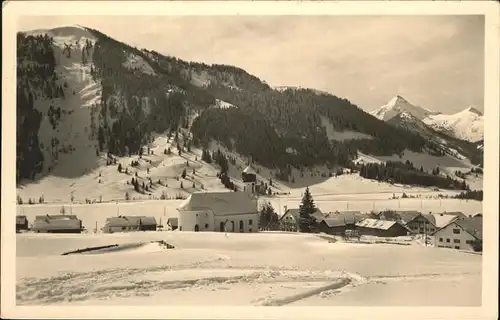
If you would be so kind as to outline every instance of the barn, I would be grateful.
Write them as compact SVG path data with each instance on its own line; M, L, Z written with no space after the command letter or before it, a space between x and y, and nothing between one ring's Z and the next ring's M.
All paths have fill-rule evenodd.
M179 231L208 231L231 232L257 232L259 228L259 217L257 201L252 195L245 192L193 192L178 208L179 213L178 217Z
M320 232L322 232L333 235L344 235L346 230L352 230L356 229L356 223L365 219L367 216L358 211L348 211L346 212L336 212L327 214L325 218L321 220L319 226Z
M386 220L380 220L368 218L358 222L355 225L356 229L358 230L360 235L367 235L381 237L391 237L406 236L410 234L410 230L399 222Z
M17 215L16 218L16 231L27 230L28 230L28 220L26 216L22 215Z
M38 216L37 215L33 223L33 231L39 233L81 233L83 229L82 224L82 220L78 219L76 215L50 215L46 215Z
M107 218L106 222L102 230L105 233L123 232L132 231L156 231L157 225L155 217L139 216L118 216L114 217Z

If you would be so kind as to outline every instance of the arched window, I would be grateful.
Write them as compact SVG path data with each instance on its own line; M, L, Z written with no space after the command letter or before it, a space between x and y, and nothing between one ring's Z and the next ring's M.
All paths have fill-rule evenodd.
M199 226L197 223L194 228L195 233L196 232L199 232Z
M224 232L225 230L225 224L222 220L220 223L220 232Z
M242 220L240 220L239 224L239 228L240 230L238 231L243 232L244 232L244 224Z

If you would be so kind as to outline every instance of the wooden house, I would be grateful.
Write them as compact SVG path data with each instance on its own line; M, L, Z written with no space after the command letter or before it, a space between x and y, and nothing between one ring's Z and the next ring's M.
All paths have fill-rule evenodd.
M365 215L358 211L350 211L340 212L336 212L327 214L321 221L319 224L319 228L320 232L322 232L333 235L344 235L347 230L352 230L356 229L356 223L368 217L369 216Z
M138 216L119 216L107 218L105 225L102 229L103 233L125 232L134 231L156 231L157 227L156 219L154 217Z
M380 220L368 218L361 221L357 222L355 226L358 231L360 235L367 235L381 237L391 237L406 236L410 234L410 230L405 226L399 222L395 221L385 220Z
M46 215L38 216L37 215L33 223L33 231L39 233L81 233L83 229L82 224L82 220L78 219L76 215L50 215Z

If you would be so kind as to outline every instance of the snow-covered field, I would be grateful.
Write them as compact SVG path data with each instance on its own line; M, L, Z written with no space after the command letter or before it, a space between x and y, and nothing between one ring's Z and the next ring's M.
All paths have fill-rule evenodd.
M456 251L411 245L331 243L326 239L315 235L273 232L256 234L168 232L140 232L125 234L93 234L69 235L17 234L16 297L18 305L201 305L319 306L346 305L371 306L479 306L481 302L481 256ZM94 246L143 243L143 245L124 246L119 250L97 253L77 254L61 256L63 252ZM152 241L162 240L176 247L173 249L165 249Z

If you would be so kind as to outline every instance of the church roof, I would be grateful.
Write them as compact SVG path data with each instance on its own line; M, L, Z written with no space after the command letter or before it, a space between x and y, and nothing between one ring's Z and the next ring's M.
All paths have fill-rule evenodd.
M256 171L253 169L251 165L247 166L243 171L243 173L247 174L251 174L256 175Z
M186 200L181 203L177 210L181 212L184 211L197 211L210 210L217 216L240 214L257 213L258 211L257 202L246 193L242 192L194 192Z

